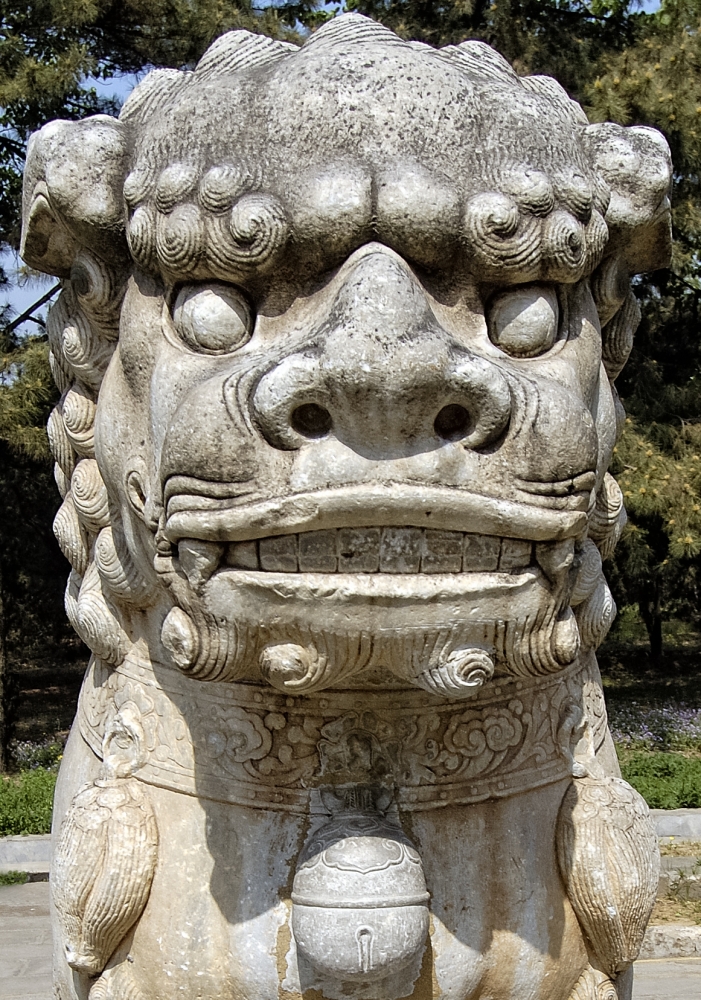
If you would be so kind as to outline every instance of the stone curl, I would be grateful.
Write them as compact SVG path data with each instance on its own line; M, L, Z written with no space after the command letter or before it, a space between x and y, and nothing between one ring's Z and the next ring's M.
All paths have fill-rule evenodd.
M205 241L205 232L204 221L200 211L193 203L176 206L170 214L158 216L156 232L156 248L159 261L164 269L186 275L195 269L204 249Z
M596 267L605 248L608 232L605 221L598 210L590 211L586 226L574 212L564 208L548 209L554 202L550 197L550 188L544 184L519 192L521 197L499 192L485 192L470 199L466 205L464 228L468 250L476 258L480 270L488 277L523 281L541 279L575 283Z
M267 263L287 242L289 226L284 208L276 197L267 193L246 192L235 198L241 187L251 179L229 166L206 172L199 186L199 205L190 200L172 204L176 197L188 194L196 179L188 173L175 175L165 195L159 181L155 204L140 204L135 210L128 225L129 246L136 260L147 269L157 266L167 275L212 274L229 280Z
M285 212L279 201L272 195L251 193L242 196L226 216L215 216L209 219L207 252L211 263L219 272L237 272L248 270L265 263L284 246L288 236L288 225Z
M224 212L231 208L234 202L247 191L256 189L262 182L259 170L251 170L239 164L233 163L223 163L211 167L203 176L199 184L198 198L201 205L206 211L214 213Z

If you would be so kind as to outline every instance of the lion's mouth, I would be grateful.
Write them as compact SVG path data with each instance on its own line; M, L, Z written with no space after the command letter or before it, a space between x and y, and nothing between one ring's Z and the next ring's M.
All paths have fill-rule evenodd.
M281 689L312 690L376 668L435 692L462 697L495 669L524 674L551 672L573 661L580 639L569 599L581 562L588 515L574 506L545 509L483 496L463 490L405 484L368 485L298 494L275 500L183 490L180 482L165 493L165 516L158 533L155 566L170 588L177 605L164 622L162 641L183 668L198 676L242 676L254 666Z
M498 500L461 490L403 484L346 488L292 496L275 501L197 493L189 490L166 489L166 517L163 529L161 551L177 555L179 566L196 592L218 571L233 570L262 574L349 576L451 577L456 580L467 574L512 574L540 568L552 584L555 563L571 566L576 538L582 536L587 514L576 510L547 510Z
M532 541L471 533L407 527L355 527L303 532L228 543L209 542L196 539L181 539L178 545L179 561L192 586L197 590L217 568L226 568L274 573L438 575L469 573L513 573L527 568L534 563L534 546Z

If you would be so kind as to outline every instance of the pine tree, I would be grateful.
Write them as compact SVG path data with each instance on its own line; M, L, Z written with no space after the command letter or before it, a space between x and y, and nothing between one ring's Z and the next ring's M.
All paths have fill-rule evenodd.
M612 466L626 498L631 522L616 556L615 580L618 599L638 605L649 634L653 659L658 664L662 658L662 623L672 615L698 623L701 570L701 345L699 333L701 226L701 48L701 1L665 0L657 13L646 19L634 44L604 55L598 62L596 76L587 89L589 116L595 120L613 119L623 124L650 124L662 130L671 145L675 169L673 200L674 254L671 269L644 277L636 287L644 317L629 364L620 378L619 388L630 416Z
M347 0L346 7L381 21L403 37L437 46L458 43L469 38L483 40L494 47L511 62L518 73L546 73L555 77L575 96L581 92L603 52L618 51L633 42L646 18L634 0L583 3L575 0L419 0Z
M20 340L6 329L0 335L0 507L2 514L0 521L0 770L6 769L8 744L12 729L13 677L9 667L7 641L8 625L19 603L21 613L31 601L40 603L48 585L52 598L44 611L58 610L61 590L61 574L43 581L43 577L58 570L55 545L48 535L48 502L52 498L48 442L44 428L49 410L57 395L48 364L48 346L43 336ZM23 615L27 626L31 616Z

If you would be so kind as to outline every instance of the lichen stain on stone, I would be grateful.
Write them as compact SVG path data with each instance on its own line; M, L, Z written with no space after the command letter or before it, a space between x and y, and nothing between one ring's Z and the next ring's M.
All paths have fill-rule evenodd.
M278 1000L326 1000L322 992L315 989L309 989L303 992L287 990L282 985L287 973L287 956L290 950L292 942L291 926L290 922L292 903L291 898L284 898L283 902L287 913L287 918L278 928L275 953L276 957L276 966L279 984L278 991Z
M281 923L277 931L276 944L276 967L279 984L278 995L279 1000L284 1000L287 998L298 997L299 995L283 989L282 984L286 975L286 959L291 943L291 928L290 921L292 904L290 897L283 900L287 915L285 921Z
M436 1000L442 995L436 976L432 941L435 928L432 913L429 918L429 932L427 936L420 971L411 996L411 1000Z

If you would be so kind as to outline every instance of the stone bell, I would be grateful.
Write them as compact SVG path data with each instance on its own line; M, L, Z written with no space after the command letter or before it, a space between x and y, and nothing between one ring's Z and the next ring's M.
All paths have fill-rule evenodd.
M343 810L314 833L301 854L293 884L292 928L298 951L319 974L342 981L369 982L380 980L407 967L422 951L429 925L428 894L420 856L397 822L390 819L376 808L372 791L364 788L346 791Z

